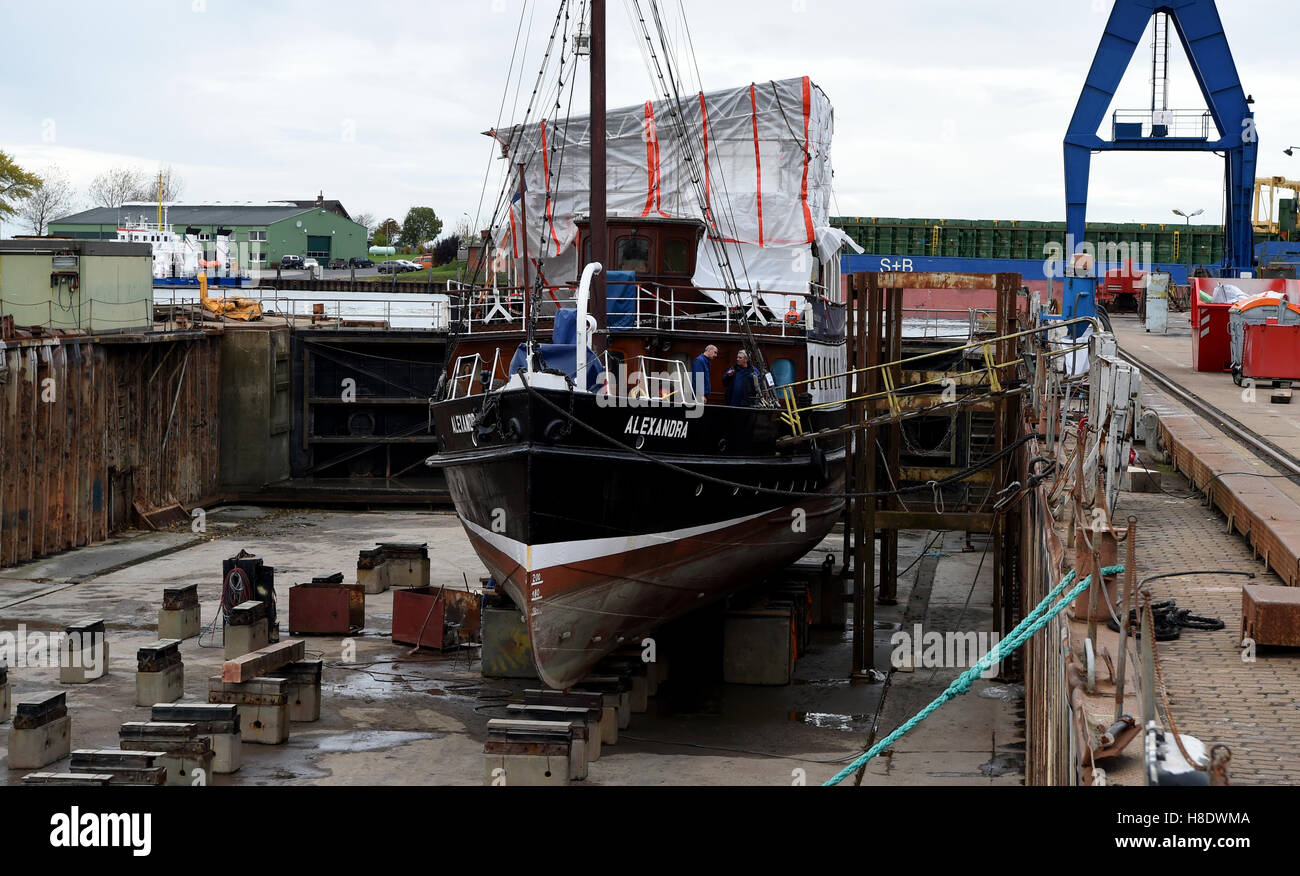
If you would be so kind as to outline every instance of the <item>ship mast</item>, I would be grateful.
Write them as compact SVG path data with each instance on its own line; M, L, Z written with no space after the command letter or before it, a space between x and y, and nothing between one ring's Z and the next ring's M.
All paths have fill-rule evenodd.
M590 50L590 110L591 188L590 211L591 261L602 265L606 269L592 279L588 312L595 316L597 328L592 340L593 352L599 357L606 349L607 333L606 274L610 267L608 260L607 207L607 154L606 27L606 0L592 0Z

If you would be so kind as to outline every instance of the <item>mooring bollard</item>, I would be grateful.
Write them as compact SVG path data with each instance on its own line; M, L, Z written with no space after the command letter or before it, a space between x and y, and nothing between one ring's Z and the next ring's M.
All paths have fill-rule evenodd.
M110 776L112 785L155 787L166 784L167 770L158 764L161 754L147 751L110 750L77 750L72 752L70 769L73 773L102 774Z
M35 694L36 698L18 703L9 737L9 765L10 769L31 770L40 769L67 757L71 749L71 720L67 710L65 693Z
M405 589L427 587L430 583L430 562L427 543L381 543L379 547L382 553L387 575L387 583L389 587Z
M209 679L209 703L235 705L239 707L243 740L251 744L278 745L288 741L290 734L290 722L288 710L288 679L256 678L246 682L223 682L219 675Z
M266 604L260 601L247 601L231 609L229 619L224 630L224 659L230 660L261 649L269 645L269 629Z
M191 723L163 722L129 722L122 725L119 731L120 747L125 751L146 751L160 754L155 764L166 769L166 786L206 786L213 771L214 754L208 738L200 735L197 726Z
M179 704L158 704L153 707L151 717L154 722L194 724L200 736L208 738L214 753L212 771L218 774L229 774L237 772L242 767L242 741L238 706L229 704L183 703Z
M179 640L164 640L137 649L136 706L148 707L158 703L169 703L181 699L184 694L184 672Z
M109 650L104 621L99 619L67 626L60 650L60 683L70 685L89 683L108 676Z
M600 746L617 744L619 725L617 711L621 693L603 693L599 691L558 691L547 689L530 689L524 691L525 705L569 707L579 707L588 709L597 725ZM599 748L592 760L598 759Z
M201 611L198 594L197 583L178 588L169 588L164 590L162 607L159 612L158 629L159 640L184 640L198 636L201 630Z
M321 698L323 667L323 660L294 662L278 670L269 673L269 677L287 680L288 713L290 721L309 723L319 721L321 712Z
M390 587L387 567L384 560L384 551L380 546L372 549L364 549L359 552L357 567L357 580L367 595L376 595L387 591Z
M584 721L546 721L491 719L488 723L488 738L484 748L484 783L490 785L498 783L514 786L562 786L571 780L584 780L587 775L586 738L587 726Z

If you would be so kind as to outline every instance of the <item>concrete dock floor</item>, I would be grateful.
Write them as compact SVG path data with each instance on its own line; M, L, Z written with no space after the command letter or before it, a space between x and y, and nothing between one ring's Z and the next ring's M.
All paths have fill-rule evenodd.
M358 513L272 510L244 507L211 511L206 532L138 533L14 569L0 570L0 632L56 630L85 617L104 617L111 639L109 678L91 685L59 687L56 669L10 667L14 698L49 689L68 693L74 748L115 748L121 723L147 719L148 709L134 707L135 648L156 640L156 614L164 587L197 583L206 626L218 609L222 560L246 548L274 566L283 629L289 585L338 571L354 582L357 551L381 541L429 542L434 586L476 584L483 571L453 514L408 511ZM589 785L782 785L823 782L869 745L875 727L881 737L944 688L956 670L897 672L889 684L851 685L848 680L850 633L818 632L811 653L797 663L795 683L781 688L696 684L683 696L671 681L591 769ZM233 776L215 776L213 784L476 785L482 782L482 750L488 718L503 714L502 703L537 682L502 682L481 677L474 652L408 655L408 648L391 643L392 592L367 597L366 629L352 639L356 655L346 663L342 638L306 637L308 654L326 662L321 721L294 725L290 742L277 748L245 744L243 769ZM953 702L866 772L865 784L1020 783L1022 771L1016 690L981 681L971 695ZM961 552L961 534L950 534L899 581L899 606L878 608L877 621L902 623L960 621L966 630L988 629L990 562L983 563L980 587L970 589L981 554ZM192 639L184 642L186 701L204 701L208 677L219 673L222 652ZM911 565L931 540L930 533L903 533L900 567ZM7 733L0 727L0 784L19 784L23 773L7 766ZM918 574L925 584L923 598L911 599ZM838 535L824 543L822 552L840 550ZM48 769L66 772L67 760Z

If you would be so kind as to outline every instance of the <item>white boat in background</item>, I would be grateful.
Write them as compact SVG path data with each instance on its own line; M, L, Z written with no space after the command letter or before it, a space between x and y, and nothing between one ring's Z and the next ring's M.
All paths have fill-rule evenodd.
M160 222L149 223L142 214L136 222L127 216L122 226L117 229L117 240L123 242L148 243L152 248L152 272L156 285L197 285L199 272L205 273L212 285L243 285L237 259L231 256L230 238L225 235L215 235L208 239L198 234L178 234L168 224L165 204L161 209Z

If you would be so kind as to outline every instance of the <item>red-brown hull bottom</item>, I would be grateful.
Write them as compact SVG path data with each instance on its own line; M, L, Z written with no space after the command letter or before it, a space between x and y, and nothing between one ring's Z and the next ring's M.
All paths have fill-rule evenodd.
M807 554L829 533L841 511L842 499L830 494L825 498L807 500L739 521L723 522L706 532L666 533L627 540L626 545L575 542L570 545L533 548L510 543L467 525L466 530L475 549L500 586L523 609L527 618L535 665L544 684L560 690L582 681L603 657L628 642L636 642L662 624L754 584ZM568 552L576 558L572 562L553 561ZM540 558L536 567L528 568L532 557Z

